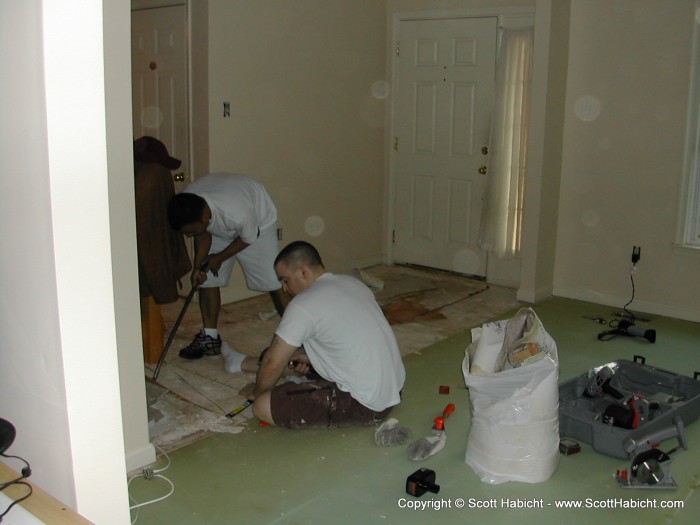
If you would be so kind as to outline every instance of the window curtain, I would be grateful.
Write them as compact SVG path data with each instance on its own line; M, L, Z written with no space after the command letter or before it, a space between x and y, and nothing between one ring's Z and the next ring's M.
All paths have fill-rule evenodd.
M508 29L504 27L496 67L495 102L490 141L487 182L479 236L479 247L502 259L517 257L520 251L527 150L528 126L530 114L530 103L533 39L533 28Z

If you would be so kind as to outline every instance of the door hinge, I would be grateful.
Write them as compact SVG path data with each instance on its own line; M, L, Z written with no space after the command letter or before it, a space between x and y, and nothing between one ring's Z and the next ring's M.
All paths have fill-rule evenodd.
M398 151L398 137L395 137L394 140L394 150L397 151Z
M398 57L400 54L400 41L396 41L395 52Z
M393 230L392 231L392 243L395 243L396 242L395 237L396 239L396 233L395 229Z

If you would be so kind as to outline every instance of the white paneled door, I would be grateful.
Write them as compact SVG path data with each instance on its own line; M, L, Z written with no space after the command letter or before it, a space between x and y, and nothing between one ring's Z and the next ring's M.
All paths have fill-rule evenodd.
M395 203L393 260L479 276L486 276L486 255L477 245L482 202L486 181L487 152L494 96L494 83L497 41L497 17L401 21L396 49L397 73L395 127Z
M188 138L186 12L184 4L165 7L132 11L132 77L133 131L135 139L145 135L155 136L164 143L171 155L182 161L182 167L174 174L176 191L181 191L189 182L189 151Z

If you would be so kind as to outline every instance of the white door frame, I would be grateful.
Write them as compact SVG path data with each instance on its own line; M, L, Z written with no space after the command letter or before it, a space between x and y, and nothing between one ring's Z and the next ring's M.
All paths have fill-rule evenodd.
M401 22L412 20L435 20L455 18L484 17L497 17L499 21L499 28L521 26L526 25L533 26L535 10L531 5L524 7L498 7L472 8L452 10L437 10L402 12L393 13L392 18L391 32L388 44L387 56L392 58L387 63L388 70L387 75L392 87L396 87L398 80L398 68L395 50ZM397 135L396 124L397 102L393 89L389 117L390 124L386 136L385 149L388 161L388 172L386 185L387 191L385 202L385 249L387 264L393 264L393 232L395 228L395 197L397 181L396 153L394 149L393 137ZM486 278L488 279L488 264Z

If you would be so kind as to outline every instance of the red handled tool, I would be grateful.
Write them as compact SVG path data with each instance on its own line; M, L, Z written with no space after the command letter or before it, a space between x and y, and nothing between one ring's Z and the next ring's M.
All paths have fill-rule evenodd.
M435 418L433 427L430 435L419 439L410 444L407 449L407 455L409 459L416 461L423 460L437 453L444 448L446 442L445 423L445 419L449 417L455 410L455 404L449 403L443 410L441 415Z

